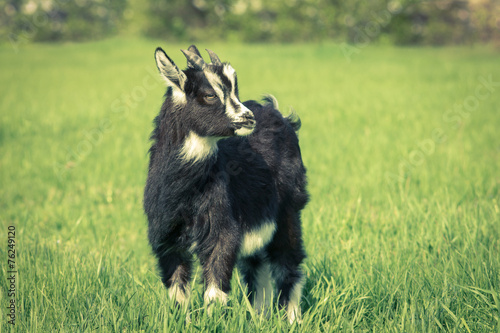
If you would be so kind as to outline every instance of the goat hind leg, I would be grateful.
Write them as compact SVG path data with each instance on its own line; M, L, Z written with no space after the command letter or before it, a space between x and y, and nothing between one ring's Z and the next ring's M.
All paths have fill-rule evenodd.
M267 248L268 256L270 261L272 273L276 281L277 292L279 296L279 303L280 307L285 308L290 322L300 321L301 312L300 309L300 301L302 293L302 289L305 281L300 266L305 257L305 253L302 242L299 212L296 213L284 214L279 221L277 230L272 242Z
M244 282L246 283L248 291L248 295L257 313L265 312L269 309L272 299L273 290L272 285L272 278L269 263L261 253L250 257L241 259L239 265L239 270L243 276Z
M290 323L296 321L300 322L301 313L300 306L300 301L302 294L302 290L305 280L299 267L291 267L287 265L273 265L272 268L273 275L276 280L277 290L279 297L279 307L286 309L287 316Z

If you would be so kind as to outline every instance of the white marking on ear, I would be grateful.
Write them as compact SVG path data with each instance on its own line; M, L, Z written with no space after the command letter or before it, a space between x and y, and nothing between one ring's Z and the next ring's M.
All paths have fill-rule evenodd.
M251 255L262 248L269 243L273 236L275 232L276 228L276 223L273 221L264 224L258 228L249 232L245 234L241 245L240 254L243 256L247 256Z
M185 306L189 304L189 299L190 295L189 290L186 290L186 292L183 291L177 283L174 283L168 290L168 294L170 299L175 299L180 305Z
M301 316L300 301L302 293L302 289L305 283L304 277L302 277L294 286L291 291L289 301L287 307L287 316L291 325L296 319L298 323L302 322L301 321Z
M183 92L185 82L187 78L186 76L175 64L166 54L161 48L157 48L155 52L155 58L158 69L167 86L172 87L173 91L173 96L174 100L181 101L185 101L186 99L184 91Z
M173 86L172 89L172 98L175 104L178 105L183 105L187 102L185 93L181 90L175 86Z
M273 292L272 281L270 267L269 263L265 262L257 272L256 281L256 292L254 300L254 307L257 313L261 313L266 311L270 306L272 302Z
M180 151L180 155L182 159L188 162L197 162L206 159L218 151L217 141L221 138L217 137L204 137L200 136L193 132L190 133L185 140L183 145Z

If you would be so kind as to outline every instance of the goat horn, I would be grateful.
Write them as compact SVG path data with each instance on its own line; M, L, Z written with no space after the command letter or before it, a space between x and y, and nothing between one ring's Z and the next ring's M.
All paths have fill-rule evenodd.
M197 47L194 44L192 45L188 48L188 52L189 51L199 56L200 57L202 57Z
M204 61L201 57L190 51L180 49L182 50L188 61L188 65L191 65L189 66L198 70L202 70L206 67L206 63Z
M206 49L210 57L212 64L215 65L219 66L222 65L222 64L218 56L212 51L208 49Z

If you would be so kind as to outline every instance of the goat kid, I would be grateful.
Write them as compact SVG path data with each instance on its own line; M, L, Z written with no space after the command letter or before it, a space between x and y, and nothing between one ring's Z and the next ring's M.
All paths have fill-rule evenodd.
M193 255L197 256L202 266L205 287L204 300L207 305L215 301L226 303L234 266L238 266L256 310L260 312L270 305L273 293L272 282L274 278L280 306L286 308L290 323L299 318L301 293L304 281L300 266L305 257L301 233L300 212L307 203L306 178L296 133L301 123L295 116L284 117L280 114L276 100L271 96L266 97L262 105L254 101L240 102L236 73L230 64L221 62L213 52L207 49L212 63L206 64L197 48L193 45L187 50L181 50L187 58L188 68L181 71L160 47L156 49L155 56L157 66L168 87L160 113L155 119L148 175L144 196L144 208L149 222L148 237L159 264L162 280L170 296L181 305L188 306Z

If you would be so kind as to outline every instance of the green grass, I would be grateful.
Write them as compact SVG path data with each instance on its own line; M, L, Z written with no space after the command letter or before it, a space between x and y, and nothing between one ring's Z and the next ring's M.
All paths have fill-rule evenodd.
M148 138L165 89L156 73L152 51L160 44L179 65L185 61L178 49L188 45L172 45L161 41L115 39L85 44L27 45L16 54L7 44L0 47L1 116L0 131L0 215L2 235L0 247L1 331L36 332L159 332L186 331L235 332L277 332L291 330L296 332L369 331L408 332L500 332L500 225L499 221L500 157L500 85L479 92L485 95L471 110L454 111L454 104L472 103L481 77L500 82L499 53L487 47L422 49L369 46L347 61L337 45L198 45L215 50L223 60L230 60L238 73L242 100L259 98L264 92L276 95L285 114L291 105L302 118L301 146L308 173L311 201L303 213L303 228L308 258L303 266L307 276L302 303L303 323L290 327L276 310L268 319L256 317L248 308L235 273L229 307L217 309L211 318L203 310L201 284L195 283L191 307L191 325L184 322L185 315L172 308L158 276L155 261L149 249L141 203L146 174ZM7 226L16 226L17 313L15 330L7 322Z

